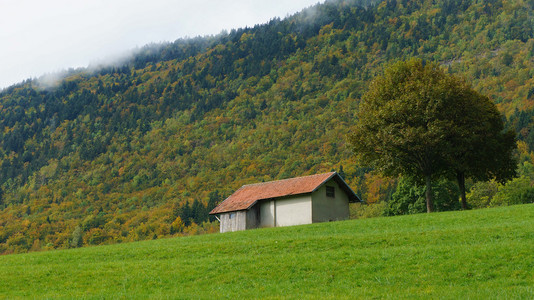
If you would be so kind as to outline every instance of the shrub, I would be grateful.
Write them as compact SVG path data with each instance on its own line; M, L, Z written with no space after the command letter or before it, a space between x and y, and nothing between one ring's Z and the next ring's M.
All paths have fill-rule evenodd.
M530 179L523 176L519 177L520 178L515 178L504 185L500 187L498 191L492 199L491 198L490 206L498 206L519 204L534 203L534 188L531 183Z
M410 214L421 213L426 212L425 187L419 185L413 180L405 178L401 178L396 190L393 194L384 211L384 215L388 216ZM447 180L441 180L434 183L432 188L435 211L447 211L460 209L459 195L459 191L456 184Z
M83 232L81 227L77 225L72 234L72 238L70 243L71 247L77 248L75 247L81 247L83 243L83 238L82 240L83 234Z
M384 211L387 206L387 202L379 202L375 203L369 204L360 203L350 204L350 215L351 219L356 218L356 219L365 218L379 217L384 215Z
M489 207L492 199L498 191L500 184L492 180L493 181L477 182L471 187L470 192L466 195L468 206L472 208L482 208Z

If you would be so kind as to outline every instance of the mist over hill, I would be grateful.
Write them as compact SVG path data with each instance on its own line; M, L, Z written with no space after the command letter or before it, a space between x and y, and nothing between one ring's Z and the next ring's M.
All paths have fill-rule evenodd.
M485 1L481 3L452 0L448 1L332 1L312 7L290 17L212 37L178 40L172 43L147 45L122 64L96 68L72 70L56 81L29 80L0 91L0 252L9 253L113 243L215 231L217 224L208 222L207 211L242 184L343 169L348 182L362 198L372 202L385 199L395 187L390 181L370 174L353 163L345 140L354 122L359 100L373 76L380 73L386 63L416 57L439 62L452 73L465 77L479 91L491 97L507 118L507 126L515 129L521 142L522 161L531 160L534 143L533 123L534 109L534 26L531 1Z

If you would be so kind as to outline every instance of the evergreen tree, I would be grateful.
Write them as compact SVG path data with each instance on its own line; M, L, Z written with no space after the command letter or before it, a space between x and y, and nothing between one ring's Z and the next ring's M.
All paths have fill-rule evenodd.
M338 173L341 178L345 180L346 180L346 175L343 169L343 165L340 165Z
M221 196L220 198L219 191L217 190L210 192L208 201L207 206L207 212L209 215L209 212L215 208L220 201ZM212 222L216 220L214 216L210 215L209 216L209 221L211 221Z
M189 206L189 202L186 201L184 205L183 205L181 209L181 213L180 217L181 219L185 225L185 226L189 226L190 225L193 218L192 210L190 204Z

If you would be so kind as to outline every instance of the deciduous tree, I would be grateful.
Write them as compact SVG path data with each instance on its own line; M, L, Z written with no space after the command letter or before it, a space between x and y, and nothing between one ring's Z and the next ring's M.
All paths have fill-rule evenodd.
M364 95L358 114L358 122L350 138L354 152L360 164L373 166L384 174L397 176L404 175L424 181L426 185L426 200L427 212L433 211L432 190L432 179L449 174L455 174L462 192L462 198L465 206L465 175L481 179L496 177L500 179L511 177L515 165L512 155L514 135L503 131L502 121L494 104L487 98L474 91L464 80L446 73L435 63L426 63L418 58L405 62L399 62L388 67L382 76L377 77L371 84L368 92Z
M511 130L505 131L501 115L492 101L487 97L473 90L464 83L460 82L463 86L463 113L457 115L455 121L457 125L453 142L455 146L454 151L450 152L449 162L453 169L454 176L458 183L461 197L462 208L467 209L465 178L471 178L476 181L483 181L494 179L502 183L513 178L516 172L517 162L512 152L516 147L515 133Z

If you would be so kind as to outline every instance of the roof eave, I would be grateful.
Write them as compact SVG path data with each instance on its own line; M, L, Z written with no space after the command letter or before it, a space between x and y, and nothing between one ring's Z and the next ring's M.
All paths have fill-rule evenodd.
M252 204L247 207L243 209L231 210L217 211L216 212L214 208L209 214L210 215L220 214L225 213L239 211L248 210L252 207L258 202L267 199L259 199L255 201Z
M308 192L304 193L300 193L290 194L284 196L271 198L267 198L259 199L255 201L250 205L246 208L242 209L234 210L214 211L216 210L214 209L208 214L211 215L220 214L225 213L238 211L249 210L258 202L273 199L277 199L299 195L304 195L314 193L312 192Z

